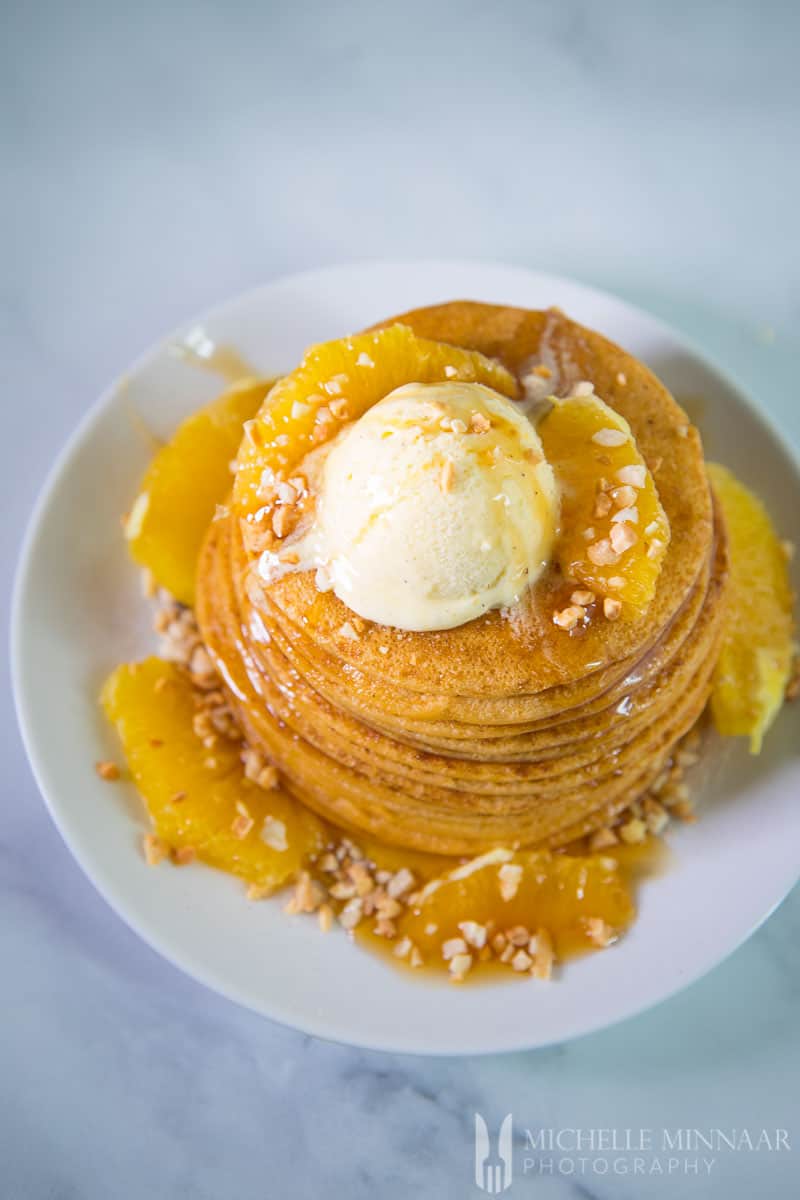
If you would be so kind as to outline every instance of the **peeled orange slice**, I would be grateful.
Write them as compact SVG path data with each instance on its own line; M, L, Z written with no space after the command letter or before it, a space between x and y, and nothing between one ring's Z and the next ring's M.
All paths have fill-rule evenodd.
M183 422L169 442L158 451L145 474L125 524L130 553L136 562L151 570L157 582L184 604L191 605L194 600L196 563L202 539L218 505L227 496L233 482L229 467L241 441L243 425L258 409L271 386L271 380L244 380L228 389L219 397Z
M628 611L642 611L650 604L670 539L670 528L651 474L639 452L628 422L593 393L557 400L538 425L538 433L561 490L561 519L556 555L564 575L602 596L617 597Z
M714 676L710 710L720 734L749 737L751 753L759 753L765 735L782 704L795 650L792 610L793 596L788 574L787 554L762 503L725 467L710 462L708 469L714 490L722 508L728 533L730 564L729 596L723 645Z
M475 352L417 337L408 327L396 323L388 328L310 347L298 368L277 382L259 413L246 427L246 434L238 457L239 465L234 490L235 503L241 516L257 513L263 503L260 493L274 478L289 474L298 461L317 445L329 440L347 423L358 418L376 402L401 385L413 382L465 381L482 383L512 398L518 390L514 377L499 363Z
M485 928L488 933L522 926L532 932L545 928L560 958L598 947L593 930L600 921L612 939L626 929L635 918L635 907L625 872L613 857L560 855L543 849L517 852L492 851L435 876L419 891L417 899L397 918L398 936L410 938L427 965L447 970L441 946L450 939L462 937L465 922ZM357 938L371 939L367 925L356 930Z
M157 835L173 848L191 848L201 861L235 875L267 892L289 881L302 866L307 855L318 852L329 836L322 821L277 789L265 790L245 777L237 743L220 737L214 748L206 749L191 727L195 711L192 686L187 676L172 664L151 657L143 662L118 666L104 685L101 700L105 713L118 729L131 775L144 800Z

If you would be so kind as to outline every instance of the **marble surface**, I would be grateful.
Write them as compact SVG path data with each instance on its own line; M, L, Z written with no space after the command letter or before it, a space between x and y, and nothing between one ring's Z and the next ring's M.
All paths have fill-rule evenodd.
M0 277L0 356L4 376L0 543L4 579L9 580L26 518L45 471L69 431L111 376L176 321L224 296L290 270L362 257L485 256L576 275L642 304L679 326L744 384L800 447L795 375L799 346L800 248L796 234L799 9L787 3L714 4L463 3L153 3L7 4L0 52L3 267ZM800 902L797 891L735 956L682 995L632 1022L560 1048L493 1059L420 1060L364 1053L311 1040L248 1014L196 986L154 955L108 910L79 872L49 821L28 770L4 687L2 814L0 826L0 1171L8 1200L162 1199L265 1200L275 1197L460 1197L479 1194L472 1177L473 1112L481 1111L494 1131L506 1111L515 1112L515 1194L575 1198L789 1196L800 1184L797 1084ZM664 1174L635 1174L632 1153L591 1156L553 1154L553 1175L524 1170L526 1128L652 1130L655 1148L639 1156L648 1170L660 1159ZM670 1175L661 1129L788 1129L791 1150L720 1150L708 1175L699 1154L683 1154Z

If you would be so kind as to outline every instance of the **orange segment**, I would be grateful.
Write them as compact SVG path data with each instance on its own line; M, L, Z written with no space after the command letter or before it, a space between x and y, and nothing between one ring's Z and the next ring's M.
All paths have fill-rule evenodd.
M628 422L594 394L556 400L537 428L546 454L561 488L561 521L556 553L563 574L601 595L615 597L635 611L643 611L651 601L670 538L669 523L660 502L654 480L638 450Z
M614 937L626 929L635 918L635 907L625 877L615 858L602 856L575 857L543 850L518 852L501 864L494 851L434 877L422 890L420 902L397 919L398 937L409 936L429 966L448 969L442 955L442 943L463 934L459 924L467 920L497 931L522 926L533 932L540 928L548 930L560 958L598 947L591 931L593 922L603 921ZM510 898L504 898L503 874L510 867L520 867L517 889ZM359 927L356 936L370 938L368 930Z
M125 525L130 552L136 562L151 570L157 582L183 603L190 605L194 602L195 568L201 542L216 507L230 491L232 480L229 464L235 457L242 435L242 426L258 409L271 385L271 380L242 380L182 423L170 441L156 454L143 479Z
M192 723L195 710L192 685L185 674L174 665L152 657L141 662L117 667L103 687L101 702L107 716L117 727L133 779L142 795L157 834L173 848L192 847L201 861L233 874L260 888L272 890L289 881L300 870L306 856L319 850L329 836L321 820L277 790L264 790L244 777L237 743L222 738L208 751L193 732ZM244 814L253 823L245 837L238 837L232 826ZM273 842L285 839L286 850L277 850L263 840L264 833Z
M242 517L257 512L264 503L258 492L272 483L275 477L287 476L304 455L336 434L345 424L357 418L395 388L411 382L440 382L448 379L482 383L512 398L517 392L516 380L502 365L478 353L417 337L408 327L397 324L385 329L313 346L307 352L300 367L276 383L256 418L248 423L238 458L239 466L234 487L235 504Z
M729 602L723 644L714 677L711 707L717 729L724 735L749 736L751 753L759 753L766 732L781 707L795 652L792 610L793 601L786 554L763 504L725 467L710 462L708 472L724 515L728 536L730 561Z

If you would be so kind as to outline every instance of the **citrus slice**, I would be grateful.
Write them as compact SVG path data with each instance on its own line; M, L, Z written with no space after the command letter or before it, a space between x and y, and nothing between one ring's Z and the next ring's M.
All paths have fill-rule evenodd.
M431 878L397 919L398 939L409 938L427 966L449 970L442 948L451 940L466 937L471 947L480 943L483 937L511 930L545 931L561 959L607 944L630 926L636 913L626 873L615 858L600 855L574 856L541 850L515 852L495 849ZM356 929L356 938L374 946L376 940L366 922Z
M146 472L125 523L125 530L130 552L135 561L152 572L156 581L184 604L191 605L194 600L196 563L202 539L219 503L225 499L232 485L230 466L241 441L243 424L255 414L271 386L271 381L248 379L236 384L183 422L174 435L156 454Z
M330 440L336 433L397 387L413 382L467 381L481 383L511 398L517 394L516 380L503 365L479 353L417 337L408 327L396 324L384 329L310 347L299 367L276 383L258 414L247 426L238 458L239 465L234 486L234 500L240 516L266 515L265 499L277 479L288 479L294 466L314 447Z
M652 476L639 452L628 422L593 393L556 400L538 425L538 433L561 490L560 533L554 550L563 574L603 597L614 597L622 602L623 613L644 611L652 599L670 538L670 528Z
M104 684L101 700L105 713L118 729L131 775L145 802L156 834L173 849L191 849L202 862L233 874L267 893L286 883L298 872L308 855L319 851L329 836L322 821L277 789L264 789L245 777L237 742L220 737L212 749L207 749L193 731L195 710L194 690L186 674L174 665L152 657L141 662L119 666Z
M795 652L792 610L793 598L789 577L787 555L763 504L723 465L709 463L708 472L723 512L728 536L730 564L728 603L722 649L714 674L711 708L715 724L721 734L749 737L751 753L759 754L765 734L781 707Z

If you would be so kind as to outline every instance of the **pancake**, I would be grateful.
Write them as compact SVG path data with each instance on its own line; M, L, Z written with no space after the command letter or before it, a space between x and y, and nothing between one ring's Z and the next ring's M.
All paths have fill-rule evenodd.
M249 742L277 764L289 794L350 831L371 833L389 843L450 854L474 853L496 845L560 845L601 826L644 791L705 706L719 646L727 566L725 530L713 506L699 435L661 383L636 358L555 311L539 312L456 301L396 317L420 336L478 351L500 361L520 380L539 362L550 370L552 391L565 395L578 380L591 380L597 394L627 420L654 479L672 534L653 600L645 612L622 621L591 621L577 638L556 627L551 617L573 585L552 564L512 612L492 612L451 630L418 633L362 622L357 639L341 632L353 614L333 593L318 591L312 571L287 574L268 586L257 576L237 518L231 514L212 523L198 567L198 621Z

